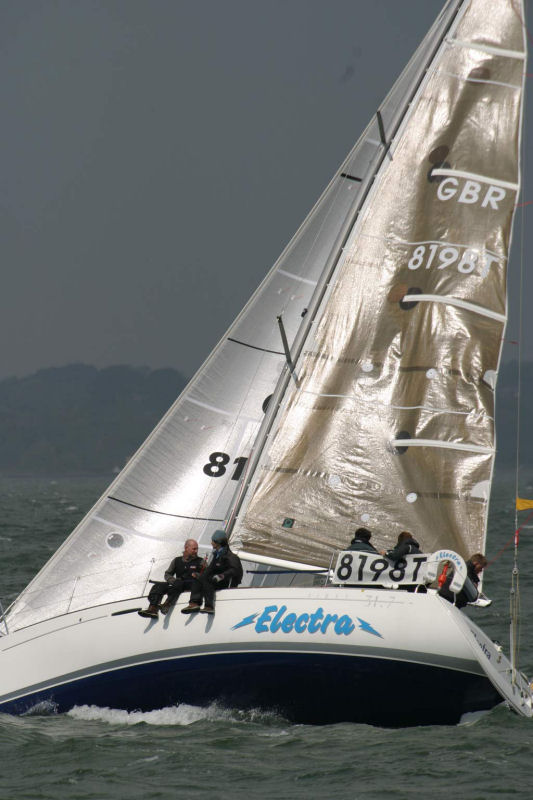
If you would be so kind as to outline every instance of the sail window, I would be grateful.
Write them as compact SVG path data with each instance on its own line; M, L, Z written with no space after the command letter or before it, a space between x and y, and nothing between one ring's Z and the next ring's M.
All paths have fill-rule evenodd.
M428 158L429 162L433 165L443 162L449 154L449 147L446 145L441 145L431 151Z
M401 431L395 435L395 440L409 440L412 438L410 433L406 431ZM407 452L409 446L397 446L393 448L393 452L398 455L402 455Z
M407 300L403 298L399 301L399 305L402 310L411 310L417 306L418 302L411 299ZM409 296L410 299L414 295L422 294L422 290L417 287L412 287L407 289L405 297Z
M124 539L123 535L115 531L108 534L106 540L106 544L112 549L116 549L121 547L124 543Z
M436 182L439 183L444 180L444 176L440 175L435 175L434 171L438 169L451 169L451 165L448 161L443 161L435 164L431 167L427 174L427 178L430 183Z
M439 182L443 180L443 176L433 174L435 169L450 169L451 165L446 159L449 153L449 146L442 144L431 151L428 157L431 167L427 174L427 178L430 183L435 182Z

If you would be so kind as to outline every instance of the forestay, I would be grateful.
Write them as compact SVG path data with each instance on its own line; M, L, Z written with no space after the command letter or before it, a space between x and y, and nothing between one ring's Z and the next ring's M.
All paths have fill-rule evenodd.
M506 317L506 271L512 220L519 189L519 138L525 59L522 3L505 0L472 0L461 5L408 109L349 238L296 366L300 387L291 383L236 528L245 552L328 567L332 548L344 550L358 524L374 530L374 542L388 548L403 528L413 532L425 552L447 547L465 556L483 549L494 454L494 390Z
M384 150L378 120L373 120L261 286L171 409L101 499L13 605L7 618L11 631L67 611L144 594L149 577L160 578L169 560L179 551L184 540L192 536L207 546L213 530L223 525L271 395L286 362L276 317L281 314L289 342L293 341L329 259L347 236L355 212L374 175ZM406 87L416 83L457 2L452 4L439 18L381 108L382 120L388 130L402 109Z

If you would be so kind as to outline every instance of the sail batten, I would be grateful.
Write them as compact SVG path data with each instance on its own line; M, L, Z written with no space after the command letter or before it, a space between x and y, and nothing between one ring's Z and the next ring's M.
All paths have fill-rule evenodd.
M495 448L487 447L483 447L476 445L460 442L449 441L430 439L410 438L407 445L405 439L391 440L391 446L412 447L414 446L423 447L448 448L449 449L461 450L467 452L489 454L493 454Z
M490 310L492 309L483 308L473 303L469 303L463 300L445 295L423 294L408 294L403 297L403 302L430 302L441 303L463 309L482 316L502 322L506 322L506 315Z
M462 39L448 37L446 41L450 44L455 45L469 49L477 50L486 53L521 60L525 60L527 56L526 52L510 50L503 48L487 45L483 45L472 41L460 40Z

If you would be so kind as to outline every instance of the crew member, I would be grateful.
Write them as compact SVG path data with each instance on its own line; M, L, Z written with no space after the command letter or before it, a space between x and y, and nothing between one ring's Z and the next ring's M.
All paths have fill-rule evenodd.
M376 553L378 552L370 542L371 532L365 528L358 528L355 532L354 536L347 550L358 551L362 551Z
M449 569L442 587L438 590L438 594L445 599L459 608L466 606L468 602L472 602L476 600L479 594L478 587L480 579L479 576L482 570L487 566L488 562L487 558L481 553L474 553L466 563L467 571L467 578L463 587L456 595L449 589L454 573L453 569ZM472 585L467 582L470 581Z
M148 595L149 608L138 612L140 616L158 619L158 609L165 615L175 603L182 592L191 589L195 577L201 573L204 562L198 555L198 542L193 539L187 539L184 545L183 554L173 559L164 575L166 581L154 583ZM166 594L167 598L164 604L160 605L162 598Z
M212 537L213 550L205 571L194 579L191 594L189 605L182 609L182 613L187 614L202 610L206 614L214 614L215 591L222 589L235 587L239 585L242 579L243 571L239 557L230 550L226 533L222 530L216 530ZM202 601L204 601L204 608L202 609Z
M393 549L387 551L383 550L379 553L395 563L407 555L417 554L421 553L419 543L414 538L410 532L406 531L402 531L398 536L397 543Z

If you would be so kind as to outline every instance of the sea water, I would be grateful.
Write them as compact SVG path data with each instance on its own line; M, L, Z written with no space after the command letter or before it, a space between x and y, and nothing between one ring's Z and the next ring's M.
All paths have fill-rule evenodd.
M205 708L183 705L145 713L83 706L61 715L41 713L21 718L0 714L0 800L127 800L238 799L333 798L337 800L367 798L469 798L530 798L533 793L533 722L517 716L501 706L484 715L472 715L455 727L437 726L390 730L349 723L325 726L292 725L278 715L258 710L245 712L213 705ZM110 481L106 478L38 479L24 478L0 479L2 515L0 522L0 598L4 605L12 600L53 552ZM509 623L509 584L513 561L514 489L512 478L497 476L491 513L487 554L494 561L486 571L485 592L494 600L490 609L468 611L487 632L507 647ZM533 678L533 608L532 529L527 521L521 535L520 557L521 635L520 667ZM381 689L393 705L406 686L386 684ZM520 492L527 495L527 479ZM527 520L527 512L521 512L521 521Z

